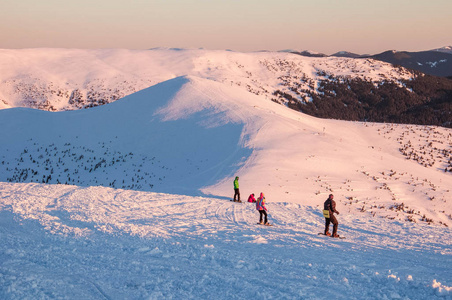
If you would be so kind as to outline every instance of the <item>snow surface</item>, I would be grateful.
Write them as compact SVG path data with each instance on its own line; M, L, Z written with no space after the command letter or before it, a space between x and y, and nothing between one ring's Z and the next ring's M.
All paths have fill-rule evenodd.
M256 225L257 215L253 204L238 204L220 199L111 189L107 188L5 183L0 185L3 209L0 213L0 258L0 295L2 299L45 298L89 299L250 299L259 297L266 299L431 299L451 296L450 257L450 234L440 227L421 226L350 214L341 205L340 230L348 239L338 240L317 235L323 225L322 216L318 209L293 203L269 203L270 219L275 225L271 227Z
M182 76L155 85L110 104L86 110L53 113L23 108L5 109L0 112L0 299L245 299L450 299L452 295L451 201L452 173L448 172L452 138L452 130L438 127L365 123L317 119L294 111L228 82L196 76ZM243 200L251 193L265 192L272 227L257 226L258 216L253 204L229 202L233 194L232 181L238 175ZM323 231L324 221L321 210L329 193L334 193L339 212L339 234L347 238L339 240L317 235Z

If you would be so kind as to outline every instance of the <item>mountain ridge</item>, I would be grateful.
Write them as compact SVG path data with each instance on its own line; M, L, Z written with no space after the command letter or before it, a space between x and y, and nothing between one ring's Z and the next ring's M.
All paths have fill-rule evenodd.
M0 50L0 60L8 70L0 75L0 108L23 106L53 111L89 108L110 103L142 89L179 76L197 76L240 87L250 93L317 117L364 121L411 123L452 127L450 114L452 108L448 106L452 91L452 82L444 78L430 77L419 72L369 58L308 57L286 53L265 52L245 53L227 51L196 49L173 49L159 48L150 50L105 49L92 50L72 49L44 49Z
M270 199L298 204L301 198L306 205L314 205L319 193L335 192L341 199L365 197L362 191L370 188L377 189L384 184L389 188L368 198L365 202L369 205L386 208L372 211L383 218L389 212L393 200L421 213L410 216L420 223L423 215L437 224L449 224L446 195L452 166L447 157L451 154L446 142L451 130L433 127L349 122L314 118L270 101L263 101L259 95L251 95L240 87L194 76L175 78L145 89L112 103L87 110L52 112L20 108L0 110L0 136L4 145L0 150L0 181L75 185L84 187L95 186L196 196L211 195L227 198L231 190L232 179L238 174L245 189L243 197L250 191L264 191ZM425 211L425 202L436 198L434 211ZM432 189L421 184L425 179L436 187ZM423 140L418 143L410 140L422 136ZM397 216L405 221L408 216L404 213ZM362 202L352 203L347 204L356 208ZM335 181L340 175L346 181ZM347 179L354 182L353 189ZM408 193L414 188L415 194Z
M95 299L103 298L204 299L256 298L265 295L274 298L334 298L338 295L352 299L450 297L452 290L450 279L452 214L451 209L452 163L451 130L443 127L319 119L288 108L231 82L191 75L166 80L110 103L84 110L50 112L27 108L0 109L0 261L0 298L62 298ZM257 226L259 216L254 203L231 202L234 176L239 176L241 199L245 202L249 194L265 194L269 220L274 226ZM324 231L323 205L329 194L334 194L339 223L338 233L347 239L331 238L316 234ZM249 278L260 278L264 273L271 284L257 285Z
M382 80L396 80L400 78L409 78L413 75L400 75L399 71L387 65L378 63L374 66L384 72L383 76L378 75L378 71L373 71L368 61L350 61L346 59L324 58L305 59L286 53L240 53L224 51L156 49L150 50L127 50L123 49L97 50L63 49L29 49L25 50L0 50L0 60L8 71L0 75L0 102L5 107L24 106L55 111L59 110L76 109L109 103L141 89L178 76L193 75L208 78L215 78L219 81L231 81L235 86L239 84L255 92L271 94L282 81L277 77L288 76L306 77L306 80L318 81L317 72L336 73L341 76L366 77ZM312 89L309 84L305 84L307 89ZM359 74L365 70L368 74Z
M371 58L391 63L396 65L400 65L404 67L420 71L426 74L444 77L452 76L452 53L439 51L423 51L419 52L397 51L386 51L379 54L370 56Z
M376 54L358 54L346 51L340 51L330 55L328 55L311 51L298 51L292 50L291 53L308 57L338 57L359 59L360 58L370 58L415 70L434 76L447 77L452 77L452 64L451 62L452 58L444 54L452 54L452 46L446 46L441 48L429 50L413 52L414 51L407 51L389 50Z

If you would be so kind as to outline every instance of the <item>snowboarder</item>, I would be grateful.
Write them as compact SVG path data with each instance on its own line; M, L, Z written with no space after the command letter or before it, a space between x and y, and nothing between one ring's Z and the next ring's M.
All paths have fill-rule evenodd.
M239 178L240 177L236 176L234 182L233 181L234 187L234 196L233 201L236 202L241 202L240 198L239 185L239 181L238 183ZM237 201L236 199L237 196Z
M248 199L248 202L253 202L251 203L255 202L256 202L256 201L254 193L250 194L250 195Z
M337 237L339 237L338 233L337 235L338 222L335 216L334 217L334 213L339 214L339 213L336 209L336 204L334 200L333 201L334 195L330 194L328 198L324 203L324 208L323 213L325 217L325 229L324 234L328 236ZM330 221L333 225L333 231L332 235L330 234L329 229Z
M259 224L268 225L270 225L270 223L268 223L267 214L267 209L265 206L265 197L263 193L261 192L260 196L257 200L256 205L256 210L258 210L260 214ZM263 216L265 216L265 219L263 223L263 220Z

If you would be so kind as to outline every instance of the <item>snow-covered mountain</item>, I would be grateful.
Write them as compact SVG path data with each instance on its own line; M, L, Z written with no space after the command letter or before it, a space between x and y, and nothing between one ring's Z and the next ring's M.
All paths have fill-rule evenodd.
M283 103L288 100L272 95L277 90L293 94L300 101L309 101L311 93L322 93L317 91L320 80L325 80L325 75L337 78L360 78L377 82L386 81L400 82L400 80L412 78L413 74L405 70L393 67L389 64L367 59L356 60L347 58L322 57L314 58L285 53L262 52L250 53L238 53L230 51L190 50L157 48L149 50L127 50L121 49L109 50L51 49L0 49L0 64L2 68L0 75L0 108L17 107L29 107L52 111L70 110L95 106L112 102L127 95L164 81L181 76L195 76L235 85L253 94L264 95L268 98L273 98ZM300 90L296 93L293 92L294 87Z
M302 51L292 51L291 53L297 54L302 56L311 57L329 57L326 54L310 50L304 50Z
M418 52L398 51L393 50L370 56L371 58L379 60L412 69L421 71L426 74L437 76L452 76L452 60L448 51L422 51Z
M87 110L53 113L22 108L0 111L0 122L2 146L0 153L0 181L73 184L81 186L97 186L194 195L209 194L227 197L230 192L230 182L234 174L241 173L243 185L261 191L266 191L270 199L277 201L295 202L313 205L318 195L333 190L346 199L360 198L356 205L351 199L350 206L381 206L384 202L384 210L371 211L385 216L392 205L403 203L417 211L417 222L424 215L437 223L452 224L447 212L448 186L452 179L449 172L452 168L450 144L450 129L432 127L353 123L313 118L277 104L261 95L252 95L238 86L192 76L175 78L131 95L108 105ZM371 197L355 192L350 182L373 189L385 188L381 195ZM427 181L430 187L418 187ZM405 221L407 215L403 214L398 217ZM252 174L268 174L256 177Z
M363 58L368 57L371 55L365 54L358 54L346 51L340 51L331 55L331 56L338 57L358 58Z
M256 298L299 299L430 299L451 297L451 244L452 130L443 127L351 122L313 118L270 100L271 88L287 88L279 83L283 74L305 74L318 79L320 70L354 76L396 79L411 74L371 60L318 59L279 53L242 54L233 52L188 50L159 50L133 52L143 59L131 61L129 50L74 50L74 55L89 54L85 64L77 63L64 70L64 59L54 66L56 55L38 59L36 75L51 78L54 86L77 84L67 78L77 78L81 90L86 78L107 78L101 84L107 94L114 83L123 83L141 90L111 103L85 110L51 112L26 108L0 109L0 298L133 299L252 299ZM242 200L252 193L265 193L271 227L257 226L258 215L253 204L229 202L233 194L232 179L239 175ZM338 208L339 231L346 239L334 239L318 235L324 229L323 203L330 193L334 194ZM61 99L56 109L68 108L66 98L49 93ZM145 78L160 78L147 84L141 72L153 75ZM350 66L366 72L352 72L344 66Z
M436 51L445 53L452 54L452 46L444 46L446 47L442 47L437 49L430 50L432 51Z

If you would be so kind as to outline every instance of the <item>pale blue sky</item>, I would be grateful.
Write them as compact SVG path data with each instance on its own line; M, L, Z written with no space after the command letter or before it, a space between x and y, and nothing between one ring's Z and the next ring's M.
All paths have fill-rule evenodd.
M76 0L0 0L0 48L62 47L67 48L117 48L144 49L156 47L202 48L211 49L230 49L238 51L275 50L289 49L318 51L328 54L341 50L372 54L392 49L414 51L427 50L452 44L452 0L381 0L377 1L355 0L230 0L226 1L204 0Z

